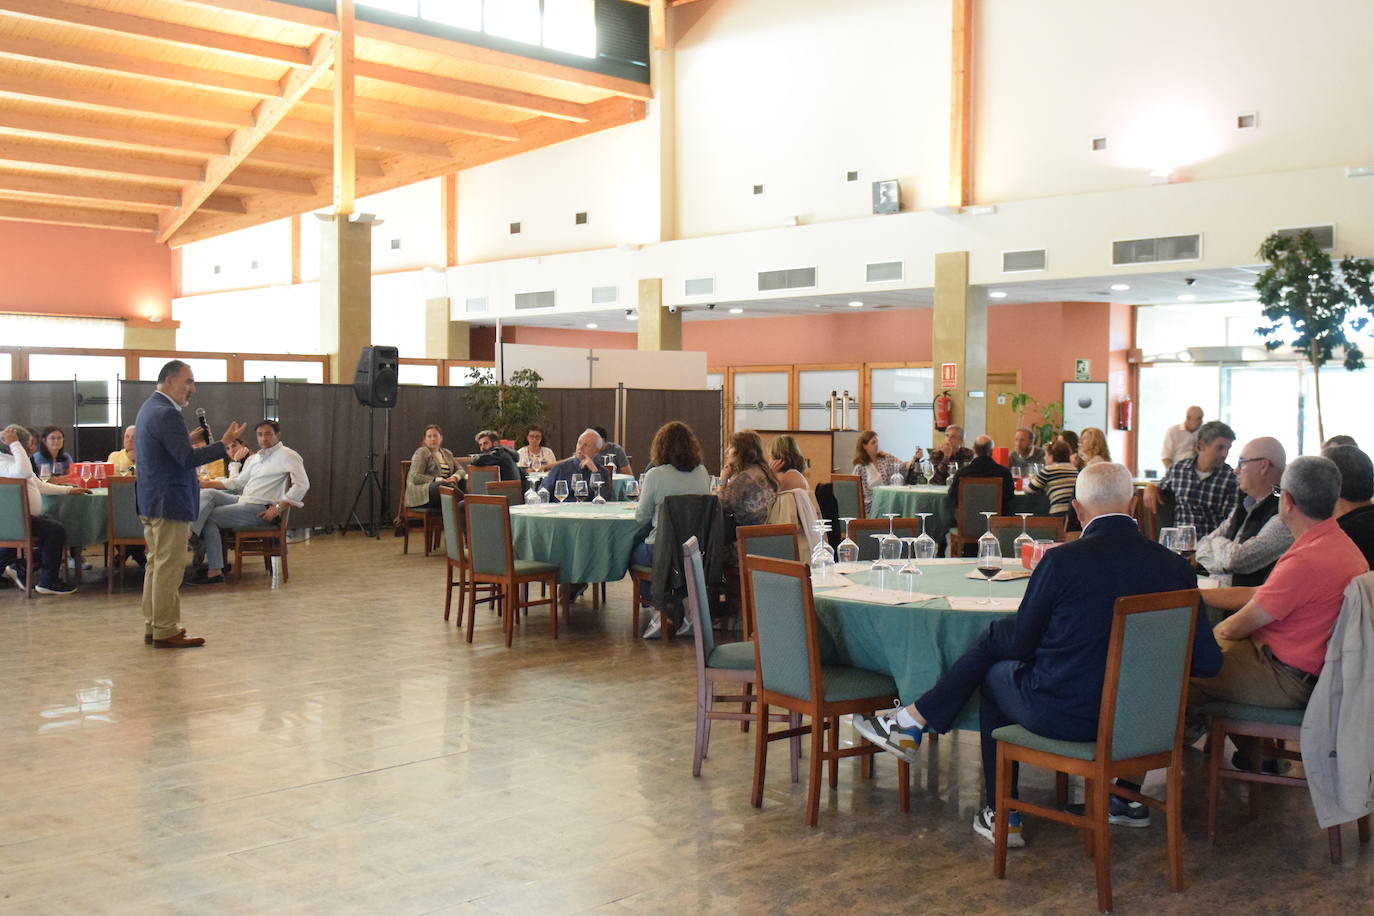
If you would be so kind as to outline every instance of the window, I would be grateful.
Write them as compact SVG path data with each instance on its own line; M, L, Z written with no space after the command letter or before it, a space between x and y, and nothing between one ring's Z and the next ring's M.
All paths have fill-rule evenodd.
M437 365L409 364L402 363L398 369L398 384L413 385L434 386L438 385L438 369Z
M484 31L490 35L536 45L541 43L542 26L540 17L539 0L499 0L484 4Z
M274 378L283 382L291 382L324 383L322 362L314 361L245 360L243 364L243 381L255 381Z
M0 381L7 381L12 379L13 367L13 359L12 354L6 353L0 353Z
M482 0L421 0L420 9L421 18L446 25L481 32L483 24Z
M228 380L227 369L227 361L223 359L201 358L188 358L183 360L190 365L194 377L197 382L224 382ZM138 376L139 380L155 381L162 367L170 359L161 357L140 357L138 367Z
M123 322L115 319L103 319L10 314L0 314L0 338L7 346L26 347L47 347L58 346L74 348L115 349L123 347Z
M927 450L932 446L934 381L932 368L878 368L871 370L870 427L878 434L882 450L905 460L909 459L917 446ZM858 416L851 411L850 420L851 428L858 428Z
M591 58L596 57L597 53L594 0L544 0L543 45L548 48Z
M73 380L76 387L77 403L77 426L117 426L119 380L125 371L125 358L121 356L105 356L42 354L30 354L29 359L29 376L31 380Z
M450 366L448 372L448 386L468 386L475 380L477 373L485 369L491 372L491 367L464 366Z

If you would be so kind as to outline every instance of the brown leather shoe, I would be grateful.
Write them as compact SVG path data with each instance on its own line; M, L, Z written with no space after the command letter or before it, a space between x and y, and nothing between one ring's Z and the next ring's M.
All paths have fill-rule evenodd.
M145 645L152 645L154 641L153 635L150 633L144 633L144 641ZM179 637L185 636L186 631L183 627L176 635Z
M190 637L184 636L184 630L179 635L162 639L154 639L152 645L156 648L186 648L199 647L205 645L205 639L200 637Z

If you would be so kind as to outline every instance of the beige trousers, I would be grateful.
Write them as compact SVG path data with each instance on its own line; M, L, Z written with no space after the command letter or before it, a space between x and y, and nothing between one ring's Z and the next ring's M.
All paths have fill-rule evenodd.
M1221 670L1215 678L1192 678L1189 694L1189 706L1202 705L1212 699L1275 708L1304 708L1314 688L1281 667L1250 638L1238 641L1219 639L1223 662Z
M147 545L147 563L143 587L142 608L145 624L145 633L151 633L156 640L175 636L181 628L180 619L179 590L185 570L185 557L190 526L189 521L142 517Z

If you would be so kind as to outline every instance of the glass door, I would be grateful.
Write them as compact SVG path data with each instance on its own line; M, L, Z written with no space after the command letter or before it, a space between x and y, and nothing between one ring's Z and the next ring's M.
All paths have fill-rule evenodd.
M870 370L870 428L878 433L881 450L908 461L917 447L930 449L933 429L933 368L874 368Z
M789 429L790 371L770 371L734 372L733 377L733 430L748 429Z
M798 418L797 429L823 431L831 429L830 400L832 392L841 395L848 393L851 399L849 416L851 427L856 427L859 421L858 402L860 374L857 369L823 369L809 370L798 370ZM838 429L840 421L840 413L837 408L835 420Z

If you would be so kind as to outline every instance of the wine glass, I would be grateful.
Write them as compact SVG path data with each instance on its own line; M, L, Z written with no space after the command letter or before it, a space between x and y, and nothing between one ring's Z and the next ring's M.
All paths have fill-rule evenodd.
M638 481L633 478L625 482L624 491L624 495L626 500L632 503L636 503L640 494Z
M1196 531L1194 525L1179 525L1176 530L1176 537L1173 550L1191 563L1194 561L1196 545Z
M891 486L903 486L905 483L905 475L899 470L891 474L889 482Z
M1024 546L1033 544L1036 539L1027 532L1027 519L1033 513L1025 512L1014 513L1021 517L1023 525L1021 533L1013 540L1013 549L1014 557L1021 557Z
M603 482L600 477L596 477L590 482L594 492L594 497L591 504L600 505L604 505L606 501L601 494L601 489Z
M1036 540L1032 546L1029 567L1032 571L1036 569L1043 558L1047 550L1052 546L1054 542L1049 540Z
M934 467L932 462L928 459L922 459L920 466L921 473L924 478L927 485L932 482L934 475Z
M947 466L948 469L947 476L952 478L956 475L960 466L958 461L950 461Z
M1171 551L1177 552L1177 546L1178 528L1174 527L1162 527L1159 533L1159 543L1167 549Z
M53 473L53 465L49 462L40 462L39 467L39 478L45 481L52 477Z
M898 570L899 574L907 577L907 591L914 591L915 578L923 574L916 561L918 552L919 537L904 537L899 539L907 546L908 561Z
M935 541L926 531L926 519L933 513L925 512L918 512L917 514L921 521L921 532L917 539L918 545L918 553L924 559L933 558L938 551L938 546Z
M988 598L979 604L989 605L993 604L992 587L992 579L1003 570L1002 557L999 540L989 530L978 540L978 549L977 570L984 576L988 583ZM991 518L991 513L984 513Z
M103 488L106 484L107 474L107 469L104 463L95 465L95 476L97 487Z
M852 563L857 562L859 555L859 549L857 543L852 540L849 535L849 523L854 519L851 517L844 517L840 519L844 524L844 537L837 548L837 555L839 563Z
M81 473L81 483L82 487L89 490L94 482L94 470L88 462L82 466Z
M561 505L567 498L569 494L568 480L559 479L555 485L554 495Z
M587 497L589 492L587 479L583 477L579 476L573 479L573 492L576 502L583 502Z
M831 582L834 574L835 562L828 545L822 540L813 551L810 558L810 569L813 582L823 584ZM818 533L823 531L824 526L818 522L815 526Z

